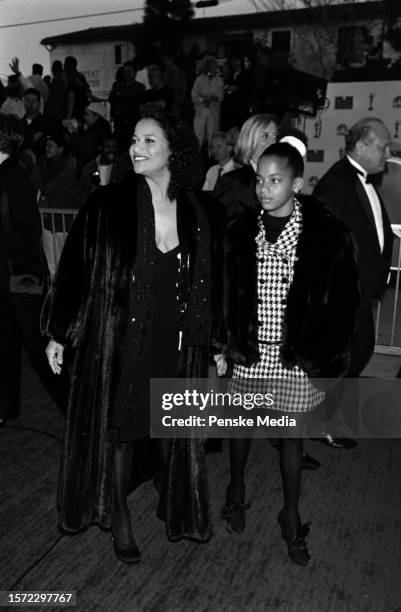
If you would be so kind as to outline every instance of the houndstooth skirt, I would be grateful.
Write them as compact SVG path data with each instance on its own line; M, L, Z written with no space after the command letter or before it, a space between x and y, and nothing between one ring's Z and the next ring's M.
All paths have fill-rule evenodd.
M249 393L272 394L273 402L269 409L291 413L309 412L322 402L325 396L324 392L313 386L305 372L298 365L289 370L283 366L280 357L280 343L264 344L260 343L260 360L251 367L235 364L229 387L230 394L238 393L242 394Z

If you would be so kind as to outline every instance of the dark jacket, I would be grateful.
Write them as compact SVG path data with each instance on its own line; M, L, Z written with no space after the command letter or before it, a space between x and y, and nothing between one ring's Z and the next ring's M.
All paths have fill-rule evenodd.
M109 97L109 101L111 106L111 115L115 123L119 124L123 123L132 127L134 127L139 117L139 107L142 102L146 90L144 84L134 81L128 85L124 82L114 81Z
M381 253L380 249L372 209L370 203L356 170L345 156L333 165L319 182L314 191L314 196L322 202L326 208L342 221L352 234L356 244L357 252L357 260L359 271L362 296L361 308L368 307L374 298L379 299L385 288L391 260L393 237L391 228L387 213L383 205L381 205L384 235L384 247Z
M68 135L68 141L71 147L71 151L75 156L77 160L77 172L79 174L84 166L99 154L99 147L104 137L110 134L111 130L110 125L103 117L99 117L95 124L90 127L79 132Z
M63 344L77 345L67 417L60 489L60 526L67 531L76 531L97 522L104 527L110 527L112 509L114 433L110 425L118 379L120 348L126 332L129 307L129 290L134 269L145 281L137 287L139 316L136 320L138 355L146 351L145 340L151 320L146 314L149 310L147 303L152 293L149 268L142 269L141 263L149 257L143 250L144 219L153 218L150 234L154 237L154 220L150 192L142 178L134 178L125 183L109 185L95 190L81 209L65 244L54 285L47 299L43 314L43 333ZM170 466L175 477L170 481L171 503L168 502L167 531L172 539L187 536L205 540L210 536L210 509L208 504L206 471L201 440L174 440ZM192 311L195 315L192 320L184 319L183 348L180 355L180 376L207 376L208 354L210 295L197 300L192 299L199 289L192 287L187 302L187 312ZM208 227L208 222L201 204L202 193L189 195L184 211L178 199L177 218L179 229L183 227L190 246L189 262L192 278L199 278L192 262L197 262L205 272L203 279L208 277L206 267L215 267L215 262L200 261L196 252L204 239L197 227ZM201 291L208 291L209 284L200 279ZM184 493L188 498L184 516L182 512ZM204 232L210 237L211 231Z
M246 210L250 209L259 210L259 204L255 194L256 181L255 172L251 166L243 166L219 177L214 190L214 195L224 206L229 219L237 216Z
M40 246L41 230L41 223L33 186L28 177L19 164L9 158L0 165L0 193L5 192L7 196L8 206L8 212L1 210L0 220L0 282L4 289L8 285L9 273L9 261L13 274L33 273L42 276L46 274L46 268L42 259ZM5 205L4 197L2 199L2 209Z
M38 154L42 153L42 143L41 141L42 137L51 132L54 127L50 121L39 112L32 120L31 122L28 122L26 115L23 117L22 122L24 133L24 147L33 149Z
M76 160L71 154L66 154L55 160L47 160L47 163L43 166L36 165L32 173L32 181L35 186L41 192L40 207L66 209L77 209L83 204L83 193L81 184L76 175Z
M314 203L309 202L302 207L303 225L298 244L293 282L289 290L284 319L281 352L282 363L288 368L298 365L303 368L310 377L337 377L345 374L349 361L349 349L354 329L356 313L359 302L358 279L352 240L342 223ZM258 211L248 211L232 223L228 231L225 252L225 287L226 355L236 363L250 366L260 359L258 344L258 311L256 246L255 238L258 232Z

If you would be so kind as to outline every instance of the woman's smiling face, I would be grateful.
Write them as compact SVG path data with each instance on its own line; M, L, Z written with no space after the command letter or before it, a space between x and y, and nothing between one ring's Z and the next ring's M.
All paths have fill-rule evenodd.
M146 177L153 177L160 176L168 171L169 145L163 130L155 120L151 119L142 119L136 125L130 149L130 156L133 164L134 170L137 174L141 174Z

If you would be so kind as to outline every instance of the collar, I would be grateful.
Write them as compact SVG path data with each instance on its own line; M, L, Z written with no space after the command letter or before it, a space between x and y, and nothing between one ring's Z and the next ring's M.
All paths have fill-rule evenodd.
M276 243L272 244L266 240L264 226L262 218L262 210L258 216L258 220L259 232L255 239L258 247L271 252L280 253L285 256L289 256L291 252L295 252L301 230L303 225L301 205L294 196L294 210L293 210L289 220L280 234Z
M346 157L352 166L353 166L357 169L358 173L359 174L363 176L366 180L367 175L368 175L366 170L357 162L351 157L348 155L346 155Z
M222 166L219 167L223 170L221 171L228 171L232 169L233 169L233 159L231 158Z

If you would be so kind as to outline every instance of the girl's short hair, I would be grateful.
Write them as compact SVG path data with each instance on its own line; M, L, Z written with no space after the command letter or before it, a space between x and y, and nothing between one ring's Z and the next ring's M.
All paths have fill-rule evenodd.
M258 114L248 118L242 126L238 137L235 149L235 160L244 165L249 165L252 157L258 146L258 136L261 130L266 129L272 122L277 124L277 120L274 115L266 114Z
M296 178L302 178L304 171L304 162L301 155L297 149L288 143L284 142L278 142L267 147L260 157L259 161L268 157L272 157L273 156L286 161L288 166L293 170L294 176Z

